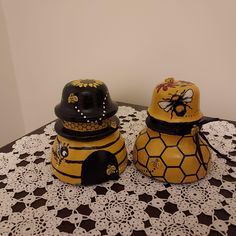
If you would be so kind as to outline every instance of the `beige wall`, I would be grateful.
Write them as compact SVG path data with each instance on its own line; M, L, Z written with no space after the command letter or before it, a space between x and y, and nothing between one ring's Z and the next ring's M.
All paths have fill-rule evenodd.
M201 90L202 109L205 115L236 120L235 98L236 78L236 12L236 0L207 0L191 1L164 0L166 1L150 0L93 0L2 0L9 34L12 53L24 117L26 132L34 129L54 118L53 109L55 104L59 102L62 87L67 81L83 77L92 77L105 81L109 87L113 98L122 101L145 105L149 104L152 91L155 85L167 76L173 76L177 79L193 81L198 84Z
M3 16L1 1L0 4L0 80L1 84L0 89L0 112L1 116L0 121L0 147L20 137L25 133L22 114L19 99L19 95L17 90L17 86L15 78L14 71L9 48L7 31L5 26L4 15Z

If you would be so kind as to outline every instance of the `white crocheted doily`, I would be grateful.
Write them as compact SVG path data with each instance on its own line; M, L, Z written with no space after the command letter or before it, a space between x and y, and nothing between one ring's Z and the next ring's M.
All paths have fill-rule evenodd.
M54 122L46 126L42 134L35 134L21 138L12 147L12 151L8 153L0 153L0 235L106 235L182 235L228 235L236 235L236 129L234 125L225 121L217 121L205 125L203 129L206 136L212 145L221 152L227 154L232 161L227 161L218 157L212 152L212 166L206 178L198 182L192 184L176 185L164 184L141 174L135 168L131 162L119 180L88 187L65 184L52 176L50 165L50 148L56 134L54 130ZM146 111L138 111L131 107L120 106L117 114L120 119L122 135L125 138L130 160L132 160L131 152L138 132L145 126Z

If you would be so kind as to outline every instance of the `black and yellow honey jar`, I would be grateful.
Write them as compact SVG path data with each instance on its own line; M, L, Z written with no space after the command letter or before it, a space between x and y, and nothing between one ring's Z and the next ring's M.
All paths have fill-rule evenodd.
M125 143L118 129L119 125L119 120L115 115L118 109L117 104L112 101L110 97L109 92L106 86L102 81L84 79L86 80L74 80L64 86L61 102L55 108L55 113L59 119L56 122L55 129L58 134L53 144L51 158L52 171L56 177L65 182L72 184L81 184L85 185L96 184L113 179L117 179L121 173L125 170L128 161Z
M162 83L156 86L154 90L150 107L148 109L148 116L146 120L147 127L141 131L135 143L133 155L134 163L138 170L147 175L161 181L171 183L187 183L196 181L201 179L206 175L209 165L211 155L208 147L208 143L201 131L202 114L200 110L200 95L198 87L194 83L183 81L177 81L172 78L168 78Z

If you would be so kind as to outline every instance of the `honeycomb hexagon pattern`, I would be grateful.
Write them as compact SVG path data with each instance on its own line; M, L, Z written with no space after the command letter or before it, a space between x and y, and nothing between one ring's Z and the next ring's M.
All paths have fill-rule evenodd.
M200 137L200 147L203 157L204 164L201 159L197 151L197 147L195 141L194 136L190 135L179 136L160 133L152 130L148 128L144 128L139 134L134 146L134 150L133 154L134 158L134 163L138 170L139 170L144 174L149 176L154 177L159 180L170 183L187 183L197 181L201 179L206 175L206 171L205 166L209 165L210 157L210 152L204 140Z

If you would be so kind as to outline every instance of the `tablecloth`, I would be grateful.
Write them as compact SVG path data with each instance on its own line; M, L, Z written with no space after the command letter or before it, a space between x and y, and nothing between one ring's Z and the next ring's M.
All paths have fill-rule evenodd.
M56 134L54 130L54 122L46 126L42 133L26 136L16 141L13 145L10 152L0 154L0 235L142 235L228 235L236 235L236 127L232 123L225 121L216 121L203 126L204 133L212 145L218 150L228 156L232 160L226 160L219 157L212 151L212 164L206 178L198 182L190 184L165 184L145 176L136 170L132 162L132 151L136 136L145 125L146 111L138 111L129 106L120 106L117 114L121 122L121 132L126 141L127 148L129 153L129 163L127 168L118 180L92 186L77 186L64 183L53 176L50 167L50 149Z

